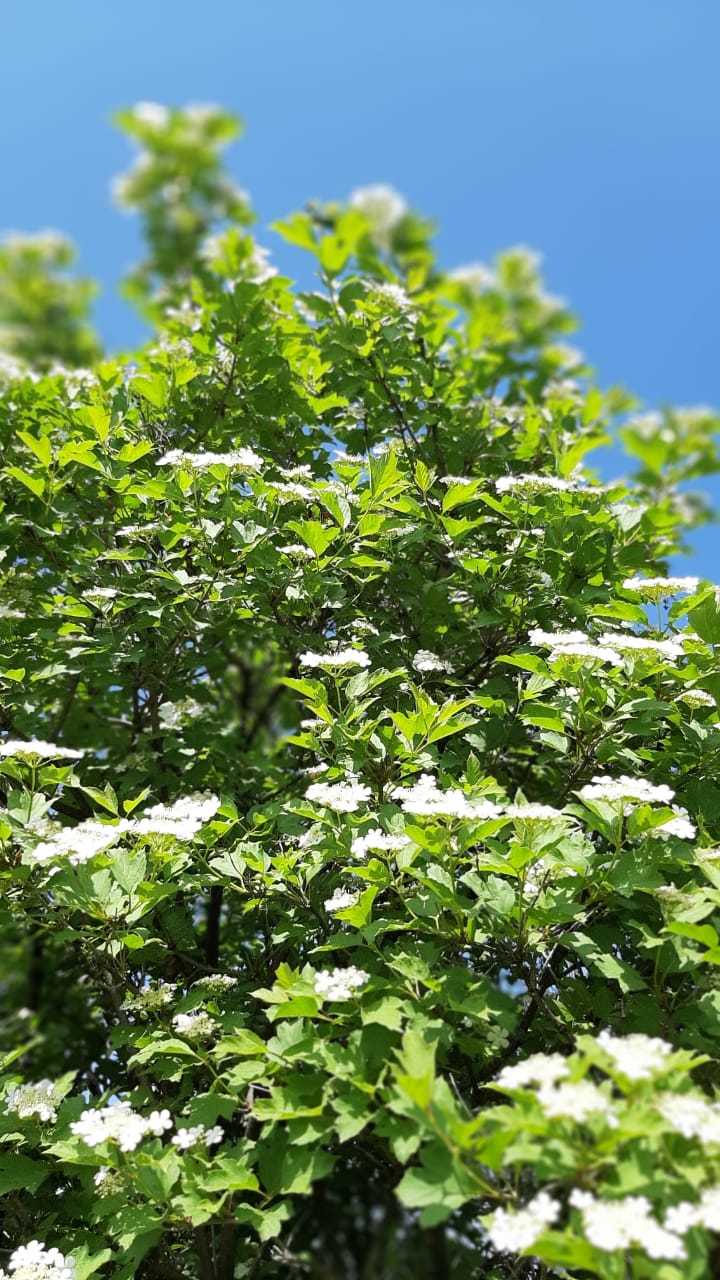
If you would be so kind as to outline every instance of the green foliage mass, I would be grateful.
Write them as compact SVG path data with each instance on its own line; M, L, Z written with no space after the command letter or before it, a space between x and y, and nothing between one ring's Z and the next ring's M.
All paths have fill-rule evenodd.
M300 293L251 237L249 201L226 179L219 153L237 127L222 111L143 104L119 119L143 149L116 194L142 217L148 251L126 287L155 328L132 362L100 358L87 320L88 286L65 274L70 252L15 239L0 249L0 507L0 914L0 1245L4 1259L33 1239L62 1250L72 1275L171 1280L429 1280L559 1276L674 1280L717 1275L720 1219L720 781L720 596L711 583L665 578L686 530L708 514L685 483L718 470L717 418L707 409L628 417L629 396L600 392L563 338L574 324L564 304L544 293L534 256L510 249L492 267L445 272L434 259L431 226L385 189L287 216L274 230L314 260L318 288ZM583 461L612 438L619 419L636 475L601 485ZM50 1280L58 1269L14 1260L16 1280Z

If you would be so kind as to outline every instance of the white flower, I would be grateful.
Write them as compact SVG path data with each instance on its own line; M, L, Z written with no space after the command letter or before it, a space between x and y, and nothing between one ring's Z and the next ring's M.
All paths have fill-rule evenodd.
M421 673L430 672L441 672L452 673L453 667L449 661L441 659L433 652L426 650L418 650L412 660L412 665L414 669Z
M409 842L407 837L388 834L376 827L364 834L356 836L353 840L351 846L351 852L355 857L364 858L369 850L388 851L398 850L406 846Z
M336 1001L344 1001L352 998L353 994L367 982L370 975L366 972L354 966L350 966L344 969L336 968L331 971L320 971L316 973L314 980L314 986L316 993L327 1000Z
M276 493L283 500L291 501L296 500L311 502L315 500L316 496L315 492L306 485L293 481L285 482L268 482L268 487Z
M589 1193L576 1190L571 1193L570 1204L581 1211L584 1232L591 1244L606 1252L625 1250L634 1246L642 1249L653 1260L680 1260L686 1257L683 1243L679 1236L659 1224L651 1215L651 1204L645 1197L632 1196L616 1200L598 1200Z
M496 1084L505 1089L521 1089L531 1085L536 1085L543 1089L547 1089L568 1075L569 1069L567 1062L560 1054L549 1055L538 1053L516 1064L503 1068L496 1079Z
M385 299L400 311L412 312L412 301L404 288L396 284L385 282L366 282L365 288L375 296Z
M697 577L688 576L684 577L654 577L650 578L632 577L623 581L623 588L638 594L644 599L655 601L679 594L689 594L697 590L700 581Z
M130 820L129 829L139 835L155 834L172 836L178 839L192 840L204 825L210 821L220 807L220 801L216 795L196 793L178 799L169 805L159 804L150 807L137 819Z
M622 1037L616 1037L608 1030L604 1030L597 1036L597 1045L612 1058L618 1071L629 1079L637 1080L650 1078L654 1073L663 1069L665 1058L672 1053L672 1046L662 1039L637 1033Z
M614 650L605 646L584 642L572 644L564 644L551 651L548 658L550 663L560 660L576 660L582 662L594 662L607 663L614 666L622 666L622 660Z
M685 655L681 636L668 638L664 640L655 640L651 638L632 634L611 632L602 634L599 638L598 643L616 649L621 652L640 652L644 651L653 652L671 659L676 659Z
M530 644L539 647L548 647L554 649L569 645L589 643L590 639L586 633L578 630L570 631L547 632L540 628L535 628L530 630L528 637Z
M448 278L467 288L474 293L480 293L497 287L497 279L494 272L484 264L477 262L459 266L448 272Z
M561 1205L545 1192L541 1192L522 1209L517 1211L501 1209L496 1211L488 1228L488 1238L495 1249L499 1251L522 1252L532 1246L550 1225L556 1222L560 1212Z
M115 588L109 587L92 587L83 593L83 598L93 600L95 599L111 601L118 596L118 592Z
M30 1083L14 1087L7 1095L5 1100L6 1110L15 1112L21 1119L36 1116L43 1122L54 1122L57 1116L57 1098L53 1082L48 1079L43 1079L35 1083Z
M41 740L32 739L28 741L16 740L6 740L0 744L0 757L19 756L23 758L54 759L81 759L84 753L82 750L74 750Z
M578 482L554 476L535 474L524 474L516 476L501 476L495 482L495 487L498 493L513 492L517 491L530 493L548 491L567 492L578 488Z
M171 1140L173 1144L182 1151L186 1151L197 1145L203 1145L207 1148L222 1141L224 1137L224 1133L221 1127L216 1125L210 1129L201 1124L195 1126L179 1128Z
M354 666L365 668L370 665L370 659L367 653L362 650L351 648L346 648L333 653L323 655L310 652L306 652L300 655L299 662L302 667L329 669L347 666Z
M194 988L200 988L211 995L219 995L228 990L234 988L237 984L237 978L228 974L211 974L198 979L193 985Z
M537 1095L539 1104L547 1116L569 1118L581 1123L592 1114L602 1113L612 1125L616 1122L614 1111L608 1099L598 1086L586 1080L573 1083L565 1083L557 1086L540 1088Z
M597 775L577 792L580 798L585 800L622 801L630 801L638 803L654 803L668 804L674 799L674 792L665 784L656 785L642 778L633 778L623 774L615 780L607 775Z
M359 898L359 892L354 892L337 888L331 897L324 901L324 909L329 913L333 913L354 906L357 902Z
M693 840L697 834L696 829L685 809L679 806L673 805L673 810L676 816L663 823L648 834L665 839L672 837L687 840Z
M136 119L144 124L153 128L163 128L168 124L170 117L168 106L151 101L140 101L133 106L132 113Z
M505 813L514 819L527 822L540 821L570 820L569 815L551 806L538 803L532 803L520 804L516 803L505 806Z
M707 706L716 707L716 699L708 692L700 688L690 688L679 694L677 699L685 702L690 706Z
M120 820L117 824L103 823L90 818L72 828L63 828L48 840L39 842L27 855L33 863L39 864L59 858L66 858L73 865L82 864L116 843L120 836L129 829L130 825L126 820Z
M315 559L315 553L308 547L302 544L291 544L277 548L279 552L292 558L307 559Z
M182 1036L191 1041L198 1041L208 1039L215 1033L218 1024L209 1014L203 1011L198 1012L178 1013L173 1017L172 1024L175 1030Z
M407 213L408 209L406 199L391 186L384 184L372 184L354 190L350 195L349 204L363 214L370 224L378 240L386 242L390 234Z
M720 1145L720 1104L710 1102L706 1099L696 1095L671 1093L662 1093L657 1098L655 1104L663 1117L672 1128L687 1138L696 1138L704 1145Z
M124 1001L123 1008L136 1012L144 1016L156 1013L173 1002L176 996L177 984L161 981L150 983L143 989L134 995L130 996Z
M703 1190L700 1200L695 1206L687 1202L683 1202L669 1209L664 1224L667 1230L678 1233L683 1234L695 1226L702 1226L708 1230L716 1232L720 1231L720 1187L710 1187Z
M74 1280L75 1270L75 1262L71 1257L65 1256L56 1248L47 1249L44 1243L34 1240L25 1245L21 1246L12 1251L8 1265L8 1274L0 1269L0 1280L8 1280L8 1275L12 1276L12 1280Z
M369 801L371 797L371 791L368 786L353 780L338 783L315 783L308 787L305 793L306 799L337 812L352 812L358 809L360 805Z
M134 1151L145 1135L159 1136L173 1126L168 1110L154 1111L147 1118L134 1111L128 1102L118 1102L102 1108L85 1110L79 1120L72 1123L70 1127L72 1132L89 1146L93 1148L106 1142L115 1142L122 1152Z
M200 470L219 465L229 468L256 471L261 470L263 459L250 448L240 448L230 452L220 453L205 451L197 453L186 452L178 449L171 450L158 460L157 466L184 466L193 470Z
M622 666L622 660L614 650L606 645L594 643L586 633L579 631L568 631L548 632L536 627L529 632L529 642L535 646L552 648L548 661L552 662L563 658L610 663L615 666Z
M204 707L194 699L188 697L178 702L165 701L160 707L158 714L160 722L166 731L174 731L182 727L182 724L203 714Z
M433 775L423 774L411 788L399 789L394 793L404 811L412 814L486 820L496 818L501 815L501 809L495 804L483 798L473 799L466 797L460 789L440 790Z

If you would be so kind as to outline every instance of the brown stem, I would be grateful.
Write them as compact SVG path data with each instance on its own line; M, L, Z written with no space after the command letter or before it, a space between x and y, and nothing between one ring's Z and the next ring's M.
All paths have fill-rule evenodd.
M218 964L220 940L220 922L223 899L223 886L213 886L210 891L210 895L207 912L204 945L205 956L207 964L214 968Z

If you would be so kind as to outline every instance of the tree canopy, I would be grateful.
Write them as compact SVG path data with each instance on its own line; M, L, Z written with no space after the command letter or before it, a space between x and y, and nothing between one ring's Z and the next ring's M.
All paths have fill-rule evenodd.
M245 1280L443 1280L454 1277L702 1280L720 1266L720 984L720 590L710 582L671 575L673 557L709 509L687 485L718 470L717 416L707 407L640 413L627 392L598 390L583 357L564 340L575 324L564 302L544 292L538 257L523 247L450 271L435 260L432 225L389 187L369 187L284 217L273 231L312 259L316 287L300 290L253 237L251 200L226 176L221 153L239 126L220 108L140 104L118 118L140 150L114 194L141 218L146 254L124 285L152 332L132 358L103 355L89 317L94 286L73 276L73 247L56 233L9 237L0 247L0 797L0 1251L12 1280ZM589 467L589 454L621 439L630 473L616 481Z

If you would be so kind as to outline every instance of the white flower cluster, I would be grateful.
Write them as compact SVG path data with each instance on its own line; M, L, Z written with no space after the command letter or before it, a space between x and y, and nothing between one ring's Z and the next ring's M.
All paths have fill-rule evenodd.
M71 864L76 865L86 862L115 843L123 833L129 829L130 825L125 819L115 824L103 823L90 818L73 827L63 828L49 839L38 843L27 855L33 863L38 864L53 860L58 857L66 857Z
M137 835L169 835L182 840L191 840L205 824L209 822L220 807L220 800L216 795L196 793L178 799L169 805L159 803L144 811L140 817L129 824L129 829Z
M694 1227L700 1226L710 1231L716 1232L720 1231L720 1187L709 1187L703 1191L699 1202L694 1205L689 1202L682 1202L668 1210L665 1221L665 1225L668 1230L682 1234Z
M659 1096L655 1105L670 1127L687 1138L696 1138L704 1145L720 1145L720 1103L712 1103L700 1096L689 1094L665 1093Z
M649 1078L664 1067L664 1061L673 1051L670 1044L658 1037L649 1037L639 1032L622 1037L615 1036L608 1030L603 1030L597 1038L597 1046L611 1057L618 1071L628 1079L637 1080Z
M658 640L629 633L617 632L607 632L600 636L598 642L601 646L607 646L622 652L632 653L637 652L651 652L672 660L685 656L682 637L678 635L662 640Z
M607 1123L613 1127L618 1123L610 1100L596 1084L586 1080L539 1088L536 1099L547 1116L555 1118L568 1118L580 1123L584 1122L589 1116L598 1114L603 1115Z
M101 1166L96 1172L93 1177L93 1182L99 1193L103 1197L117 1194L123 1190L123 1180L122 1175L119 1170L116 1170L109 1166Z
M438 655L428 650L418 650L412 660L412 665L415 670L421 673L439 672L452 673L453 667L449 661L441 659Z
M298 501L313 502L316 497L315 491L308 486L296 481L267 481L268 488L277 494L281 501Z
M348 891L341 888L337 888L331 897L324 901L324 908L328 913L332 913L349 908L355 905L360 897L359 892Z
M8 1273L0 1269L0 1280L35 1280L74 1280L75 1272L75 1264L73 1259L65 1256L56 1248L47 1249L44 1243L34 1240L25 1245L20 1246L12 1252L8 1265Z
M182 1151L186 1151L196 1146L201 1145L208 1148L221 1142L224 1136L222 1128L218 1125L208 1128L201 1124L193 1126L179 1128L171 1140L172 1144Z
M365 281L365 289L374 296L386 300L394 307L401 311L407 312L414 317L412 301L404 288L397 284L386 282Z
M352 855L359 858L365 858L368 852L373 850L382 851L396 851L406 846L409 842L407 837L388 834L378 828L374 828L364 834L356 836L353 840L351 846Z
M656 602L664 598L679 594L689 594L697 590L700 581L697 577L687 576L685 577L654 577L650 578L634 577L623 580L623 588L636 593L644 599Z
M546 1089L551 1087L569 1074L569 1067L565 1058L559 1054L549 1055L538 1053L516 1064L503 1068L496 1079L496 1084L505 1089L520 1089L533 1085Z
M158 717L163 728L168 731L179 730L186 721L194 719L203 714L204 709L202 705L193 698L188 697L177 702L167 701L160 706Z
M5 1100L6 1110L15 1112L21 1119L30 1118L36 1115L42 1122L54 1122L57 1116L57 1098L53 1082L48 1079L43 1079L35 1083L30 1083L18 1086L9 1091Z
M567 822L571 821L570 816L552 806L539 803L514 803L503 807L505 814L517 821L531 822L538 821L553 821L562 820Z
M312 783L305 792L306 799L337 812L354 812L363 804L368 802L371 797L371 791L369 787L351 779L337 783Z
M589 638L585 632L577 630L550 632L546 631L541 628L534 628L529 631L528 636L529 641L533 646L555 648L588 642Z
M354 966L350 966L344 969L338 967L331 971L327 970L317 972L314 979L314 988L316 993L325 999L336 1002L349 1000L357 990L364 986L370 975L366 972Z
M501 1088L510 1089L526 1088L531 1084L537 1085L537 1101L546 1115L559 1119L574 1120L580 1125L592 1115L604 1115L606 1123L613 1126L617 1123L614 1108L608 1096L590 1080L579 1080L562 1084L557 1083L568 1073L568 1066L557 1053L547 1056L537 1052L534 1057L502 1070L496 1081Z
M709 706L714 708L717 706L716 699L708 692L700 688L693 687L686 690L677 697L692 707L703 706Z
M118 593L117 589L110 587L102 587L101 586L88 588L83 594L83 599L92 601L106 601L111 602L117 597Z
M434 775L423 773L412 787L396 790L395 795L404 811L412 814L487 820L501 816L501 810L499 806L485 799L469 799L460 789L452 788L444 791L438 788Z
M349 204L365 216L370 224L375 235L381 241L386 242L389 235L408 212L408 206L404 197L388 184L371 184L354 190L350 195Z
M198 979L193 985L194 988L199 988L211 996L218 995L233 988L237 985L237 979L231 975L227 974L211 974Z
M315 559L315 553L308 547L302 544L289 544L278 548L279 552L292 558L303 559Z
M367 653L362 650L351 648L346 648L333 653L323 655L307 651L300 655L299 662L301 666L312 668L331 669L345 666L367 668L370 664L370 659Z
M28 741L16 740L6 740L0 743L0 757L8 757L19 756L26 759L66 759L70 760L81 759L84 754L82 750L75 750L41 740L32 739Z
M163 455L158 461L157 465L174 467L183 466L193 470L200 470L219 465L229 468L253 471L258 471L262 468L263 462L262 458L250 448L244 447L228 452L221 453L209 451L203 451L195 453L174 449Z
M579 481L574 479L565 479L555 476L536 474L522 474L517 476L505 476L498 478L495 482L495 487L498 493L514 492L527 493L576 491L581 487L587 492L594 492Z
M639 1247L653 1260L680 1260L685 1258L685 1248L679 1235L658 1223L652 1215L650 1202L644 1196L632 1196L615 1200L598 1200L591 1193L575 1189L571 1194L569 1203L580 1211L585 1235L593 1246L606 1252Z
M495 1250L502 1251L521 1252L531 1247L550 1226L558 1220L561 1207L559 1203L545 1192L541 1192L523 1208L517 1211L502 1209L496 1211L488 1228L488 1237Z
M66 858L73 865L86 862L115 843L123 835L167 835L180 840L192 840L203 826L214 816L220 805L218 797L207 794L194 794L177 800L169 805L157 804L144 811L137 819L122 819L112 824L89 819L72 828L63 828L37 844L27 855L33 864L41 864L59 857Z
M673 805L674 817L656 827L648 834L664 839L672 837L685 840L691 840L695 838L697 831L688 814L687 810L679 806Z
M581 799L614 802L630 801L638 804L653 803L669 804L674 799L674 793L671 788L664 784L657 785L641 778L633 778L623 774L615 780L607 775L597 775L577 792Z
M150 1135L158 1137L171 1128L173 1123L168 1110L153 1111L147 1118L135 1112L128 1102L117 1102L101 1108L85 1110L77 1121L71 1122L71 1131L90 1147L94 1148L106 1142L116 1143L121 1151L128 1152L135 1150L144 1137Z
M153 129L162 129L168 125L170 118L170 111L166 105L150 101L139 101L132 107L132 114L137 121Z
M176 1032L191 1042L196 1042L208 1039L214 1035L218 1025L216 1021L205 1011L178 1013L173 1017L172 1024Z
M480 262L461 265L451 270L448 274L449 279L477 294L497 287L497 279L493 270Z
M539 647L549 647L551 650L548 661L552 662L562 659L577 660L581 662L599 662L617 666L622 666L622 657L610 646L595 642L582 631L546 632L537 628L530 631L529 636L530 643Z
M151 983L137 993L129 997L124 1001L123 1008L141 1015L146 1016L158 1012L172 1003L176 996L177 984L162 981Z

